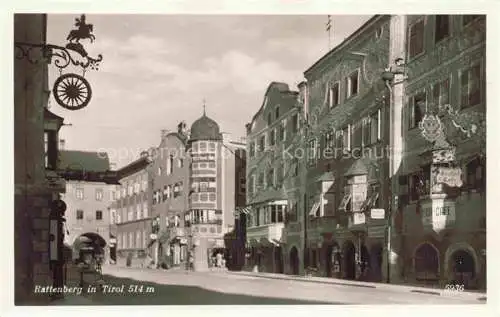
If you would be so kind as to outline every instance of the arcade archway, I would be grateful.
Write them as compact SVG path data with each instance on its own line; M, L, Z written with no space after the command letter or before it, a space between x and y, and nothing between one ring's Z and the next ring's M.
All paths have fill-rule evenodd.
M439 253L436 247L429 243L423 243L416 248L414 258L414 266L417 280L426 281L433 281L439 279Z
M475 262L473 256L466 250L461 249L454 252L451 256L450 263L451 266L450 270L452 278L452 283L465 285L465 288L469 288L473 285L471 283L476 276L475 273Z

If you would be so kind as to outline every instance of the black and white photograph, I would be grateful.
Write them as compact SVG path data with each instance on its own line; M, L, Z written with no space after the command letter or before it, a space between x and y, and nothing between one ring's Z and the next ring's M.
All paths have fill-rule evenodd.
M69 3L55 11L15 10L5 15L13 36L4 48L7 71L5 92L13 97L4 104L11 130L5 147L12 161L1 168L10 179L4 189L13 206L4 209L14 220L5 224L12 233L12 250L4 253L4 261L10 261L9 290L12 310L24 307L91 306L95 315L101 306L129 306L256 305L329 305L334 315L336 305L397 305L480 307L499 311L496 295L486 296L496 285L487 272L487 223L493 236L495 224L487 217L486 112L488 78L487 55L487 26L494 18L485 7L468 10L452 9L420 14L395 5L392 11L376 14L336 11L333 5L319 11L254 13L238 12L107 12L75 5L72 11ZM498 67L495 56L488 61L491 70ZM488 196L495 210L495 188ZM295 1L280 1L283 8ZM490 272L499 266L491 261Z

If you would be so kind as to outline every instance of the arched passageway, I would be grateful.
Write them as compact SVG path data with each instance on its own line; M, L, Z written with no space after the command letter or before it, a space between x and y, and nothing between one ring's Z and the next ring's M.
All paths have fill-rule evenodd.
M439 255L438 251L434 246L429 243L423 243L415 249L414 261L415 271L417 280L426 281L436 281L439 277Z
M382 281L382 277L383 277L382 273L383 253L383 248L381 244L377 244L373 246L372 246L370 254L371 267L370 270L370 277L372 281L378 282Z

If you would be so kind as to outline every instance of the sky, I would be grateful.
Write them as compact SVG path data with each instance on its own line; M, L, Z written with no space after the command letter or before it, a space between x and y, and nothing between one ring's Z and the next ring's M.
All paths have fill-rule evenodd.
M165 15L133 15L89 14L85 20L94 26L95 41L81 40L90 56L104 55L98 71L89 70L84 74L92 88L92 98L88 106L80 110L70 111L59 106L51 96L50 110L65 118L65 123L71 125L62 127L60 137L65 140L65 150L75 150L107 152L114 168L119 168L136 159L142 150L159 145L161 129L175 131L178 123L184 119L189 126L202 115L204 99L207 115L218 122L222 132L230 133L234 139L245 136L245 126L260 107L267 87L273 81L286 82L293 91L299 82L303 80L303 72L328 52L329 43L326 29L327 15ZM47 41L52 44L65 45L68 32L74 28L75 14L48 14ZM368 20L370 16L332 15L333 27L331 38L331 47L337 45ZM49 80L50 88L59 74L57 67L50 67ZM82 68L68 67L63 73L71 72L82 75Z

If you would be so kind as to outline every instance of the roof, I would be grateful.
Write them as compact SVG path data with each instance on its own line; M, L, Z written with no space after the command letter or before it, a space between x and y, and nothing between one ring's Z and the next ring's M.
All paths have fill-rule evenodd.
M148 156L141 156L141 157L121 168L117 171L119 179L126 177L146 168L149 165L150 161Z
M198 119L192 124L190 132L190 137L189 141L206 140L223 140L222 135L220 131L219 125L212 119L208 117L204 112L202 117Z
M368 174L368 169L362 159L357 159L350 167L346 173L345 172L344 176L366 175Z
M315 181L318 182L331 181L335 181L335 176L333 172L329 171L324 173L318 177L317 177Z
M289 85L285 83L279 82L271 82L265 92L264 96L267 96L271 89L275 89L279 91L282 94L290 94L297 95L298 93L297 91L293 91L289 89ZM251 124L264 109L265 103L265 97L262 102L261 106L258 111L254 114L249 124Z
M328 52L311 66L306 70L304 72L304 76L305 74L307 78L307 73L308 73L314 69L315 67L319 65L329 57L337 53L348 44L361 33L363 32L365 28L366 28L373 23L383 16L384 15L374 15L373 17L368 20L360 27L349 36L343 41Z
M104 152L98 153L100 152L73 151L68 151L64 150L59 152L59 168L63 170L69 169L76 170L81 170L97 172L102 172L110 170L110 164L108 154Z
M62 123L64 120L64 118L57 115L51 112L46 108L44 108L44 120L48 120L48 119L60 121Z

